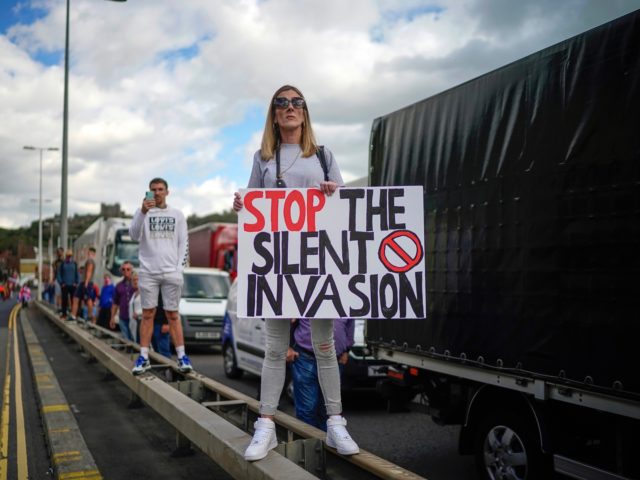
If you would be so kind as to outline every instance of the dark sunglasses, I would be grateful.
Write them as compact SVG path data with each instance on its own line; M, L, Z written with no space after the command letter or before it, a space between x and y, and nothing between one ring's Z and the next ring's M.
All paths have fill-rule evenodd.
M280 109L284 109L288 108L290 104L295 108L299 109L304 107L306 102L303 98L299 97L295 97L291 99L284 97L278 97L274 99L273 104L276 108Z

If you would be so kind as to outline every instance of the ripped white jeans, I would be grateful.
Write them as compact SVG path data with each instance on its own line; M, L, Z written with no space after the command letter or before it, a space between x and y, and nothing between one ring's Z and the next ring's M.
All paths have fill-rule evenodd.
M266 350L262 369L260 405L260 413L264 415L274 415L277 409L281 393L284 386L286 363L286 356L289 345L291 323L289 319L267 319L265 320L266 336ZM342 413L340 382L340 377L333 336L333 319L311 319L312 344L318 368L318 379L324 398L327 415L337 415Z

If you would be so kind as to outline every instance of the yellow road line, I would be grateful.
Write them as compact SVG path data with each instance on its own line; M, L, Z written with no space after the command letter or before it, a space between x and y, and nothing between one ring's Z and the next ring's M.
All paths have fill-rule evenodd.
M8 457L9 441L10 419L10 391L11 383L10 366L12 333L15 313L19 308L17 304L12 310L9 317L8 328L6 354L4 388L2 406L2 419L0 423L0 480L6 480L8 475Z
M103 478L98 470L86 470L84 471L70 472L64 473L60 473L58 477L59 480L101 480Z
M54 454L52 459L54 464L57 465L61 463L75 462L81 460L82 458L80 451L65 451L67 452L62 452Z
M7 480L8 471L8 452L9 430L9 420L10 391L11 377L9 373L5 375L2 411L1 433L0 442L0 480ZM7 361L7 370L9 369L9 365Z
M28 480L28 465L27 458L26 435L23 401L22 397L21 368L21 363L19 354L18 327L18 314L19 308L14 312L14 330L13 328L14 350L15 396L16 416L17 452L17 466L18 480Z
M56 405L51 405L43 406L42 409L42 413L45 413L43 414L54 412L69 411L70 409L68 404L54 404Z

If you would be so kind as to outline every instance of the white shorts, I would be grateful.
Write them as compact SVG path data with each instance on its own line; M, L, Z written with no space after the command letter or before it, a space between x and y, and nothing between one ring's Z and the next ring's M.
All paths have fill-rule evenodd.
M60 283L59 285L58 281L55 281L54 286L55 284L55 295L56 297L60 297L62 295Z
M179 272L174 272L158 274L139 273L139 286L142 309L149 309L157 307L159 293L162 292L163 306L166 311L178 311L179 303L181 295L183 283L183 275L180 270Z

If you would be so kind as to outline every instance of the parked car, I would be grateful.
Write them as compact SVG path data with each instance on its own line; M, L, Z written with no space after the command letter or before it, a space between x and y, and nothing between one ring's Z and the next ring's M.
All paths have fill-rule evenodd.
M218 269L189 267L184 269L184 283L179 308L184 334L185 344L207 346L220 345L222 335L223 319L227 304L230 282L228 273Z
M234 282L230 289L224 321L222 337L222 346L225 375L230 378L240 378L245 371L260 376L265 352L265 331L263 318L245 318L237 317L237 282ZM350 358L343 372L342 383L343 390L350 391L360 389L375 389L377 380L386 376L388 363L374 358L365 343L365 333L366 321L362 319L356 319L355 323L354 344L349 354ZM287 381L287 395L291 396L291 387Z

